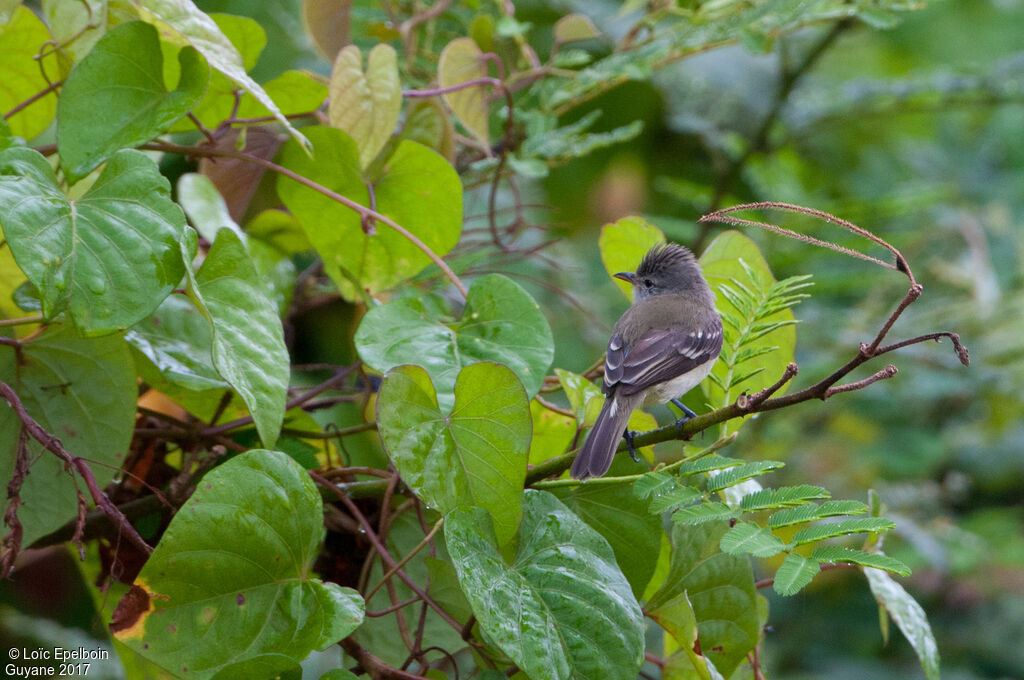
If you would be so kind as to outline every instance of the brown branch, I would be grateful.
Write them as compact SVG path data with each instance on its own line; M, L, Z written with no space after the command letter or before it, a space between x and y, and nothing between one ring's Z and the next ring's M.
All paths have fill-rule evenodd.
M47 87L36 93L18 104L7 112L3 114L3 119L7 120L34 103L51 93L63 84L65 80L59 80L50 83Z
M651 653L647 652L644 660L657 666L663 670L666 665L666 660Z
M28 317L15 318L11 319L0 319L0 327L12 326L36 323L41 323L45 320L41 314Z
M6 578L13 568L17 556L20 551L23 534L23 529L17 516L18 508L23 502L20 496L20 491L25 479L29 472L29 457L27 443L29 434L26 427L22 426L19 433L14 471L6 488L9 504L4 514L4 525L10 527L10 531L4 536L2 543L4 549L0 557L0 578Z
M900 271L906 274L912 286L916 285L916 281L906 260L898 249L874 234L850 222L820 210L779 202L758 202L729 207L702 216L697 222L716 222L730 224L736 226L754 226L807 243L830 249L853 257L872 262L886 268ZM852 232L876 243L890 251L895 257L895 264L887 262L860 252L845 247L772 224L732 217L730 213L759 209L775 209L803 214L818 218L828 223L834 223Z
M779 380L770 386L752 395L741 394L736 401L737 406L744 411L755 408L762 403L798 374L799 366L794 362L790 362L787 366Z
M27 411L20 399L11 387L0 380L0 394L14 409L29 434L45 448L63 460L68 468L73 468L86 484L97 507L103 510L115 525L120 533L126 536L137 547L147 555L153 550L141 537L127 519L99 488L91 470L83 459L68 452L56 437L47 432Z
M374 611L365 611L365 616L371 618L376 618L385 616L414 603L420 601L419 597L414 597L394 604L382 610Z
M887 379L895 376L898 370L894 365L888 364L885 368L866 378L855 382L842 385L836 385L827 389L821 397L823 401L828 399L835 394L861 389L877 381Z
M154 514L162 509L170 510L171 506L167 501L156 495L148 495L117 505L119 511L129 520ZM105 536L114 538L109 531L115 526L104 511L97 509L89 512L86 516L82 528L81 540L86 541ZM32 543L30 547L34 549L55 545L74 539L79 527L79 523L77 519L68 522L58 529Z
M346 653L350 656L367 672L374 678L386 678L398 680L423 680L423 676L418 675L395 668L366 650L352 637L348 637L339 643Z
M340 383L354 370L360 366L359 362L339 370L335 375L313 388L286 403L285 411L301 406L320 394L334 387ZM246 416L221 425L208 427L199 431L199 436L210 437L223 434L237 428L251 424L255 421L252 416Z
M969 353L966 347L961 344L959 334L946 331L942 331L923 335L879 348L875 352L876 356L907 346L924 342L928 340L934 340L938 342L944 337L950 338L954 346L954 350L963 366L969 366L970 362Z

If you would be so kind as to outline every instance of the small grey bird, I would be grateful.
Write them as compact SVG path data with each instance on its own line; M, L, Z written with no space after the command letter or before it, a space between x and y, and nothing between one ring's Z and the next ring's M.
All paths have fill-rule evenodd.
M721 350L723 340L722 325L712 293L692 253L684 246L668 243L655 246L645 254L636 272L619 272L614 276L634 285L634 302L616 323L608 345L602 389L606 399L591 431L571 468L572 477L580 480L603 475L609 468L620 439L625 435L633 457L632 433L625 430L631 413L637 407L672 402L686 414L677 425L696 415L677 400L708 376Z

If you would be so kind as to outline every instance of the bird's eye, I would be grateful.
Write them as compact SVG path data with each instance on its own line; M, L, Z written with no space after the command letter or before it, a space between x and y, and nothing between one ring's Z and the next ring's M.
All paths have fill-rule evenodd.
M653 284L652 280L648 279L643 279L643 283L646 288L650 288L654 285Z

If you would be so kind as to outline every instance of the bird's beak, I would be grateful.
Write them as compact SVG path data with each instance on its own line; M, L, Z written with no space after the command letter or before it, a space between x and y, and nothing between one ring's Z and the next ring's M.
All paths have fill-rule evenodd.
M620 272L615 274L614 273L614 278L617 278L635 285L636 281L636 277L635 273L631 272Z

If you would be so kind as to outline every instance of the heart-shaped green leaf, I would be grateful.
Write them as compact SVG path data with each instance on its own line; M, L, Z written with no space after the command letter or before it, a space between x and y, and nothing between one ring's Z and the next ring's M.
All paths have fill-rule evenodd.
M471 507L456 509L445 522L445 539L463 590L484 633L531 678L561 680L601 677L610 680L634 680L644 658L643 615L629 585L619 569L609 543L549 493L528 489L524 496L524 512L517 551L511 565L505 562L498 550L488 514L483 509Z
M248 75L241 54L220 29L212 18L196 7L192 0L131 0L141 19L156 26L169 41L181 47L190 45L203 55L211 67L223 74L259 101L288 131L299 143L306 144L305 137L295 129L259 84Z
M493 274L476 279L471 286L461 320L456 323L442 324L420 299L408 298L371 309L363 319L355 337L355 344L362 359L373 369L383 373L399 365L414 364L426 369L438 393L438 399L443 407L450 407L457 376L464 366L481 361L492 361L506 365L514 371L531 398L537 394L553 358L553 343L550 327L534 299L516 283L501 275Z
M405 482L429 505L446 514L457 507L474 505L487 509L492 516L499 543L503 544L514 535L521 516L522 494L532 427L527 396L515 374L504 365L482 362L465 367L459 374L454 388L455 406L448 414L441 412L429 374L418 366L401 366L389 372L381 385L377 403L377 421L383 443Z
M136 619L114 636L135 651L177 675L200 679L213 678L222 668L256 659L262 664L281 654L294 662L349 635L363 620L363 600L355 591L309 577L324 534L322 499L303 468L281 452L254 449L231 460L204 476L192 497L177 513L139 575L132 591L145 605L136 607ZM130 594L118 608L128 615Z
M487 69L483 54L473 39L468 37L461 37L453 40L442 50L438 65L438 76L441 87L446 88L487 77ZM452 111L467 130L485 146L489 146L489 134L487 96L489 89L488 85L476 85L444 94L445 99Z
M275 304L269 299L251 259L237 234L229 229L221 229L197 275L189 268L189 295L207 318L212 326L212 357L217 373L239 393L251 414L264 445L272 445L277 439L284 416L289 376L289 358ZM189 262L195 249L195 232L188 229L189 243L183 245L183 253Z
M181 209L169 199L169 185L153 161L139 151L121 149L109 161L94 185L80 198L71 202L60 189L49 163L38 153L28 148L10 148L0 153L0 214L4 215L4 234L19 266L40 292L44 315L50 319L67 309L74 324L88 334L100 334L129 327L149 315L181 280L184 272L179 242L185 222Z
M724 677L730 677L737 666L756 645L760 631L753 573L748 558L726 554L719 549L720 539L729 528L729 522L713 521L694 526L674 525L672 532L672 552L669 573L663 586L650 599L646 607L652 611L664 607L685 591L690 601L698 623L700 647Z
M58 107L58 149L65 174L72 183L82 178L121 148L136 146L157 136L199 103L209 81L209 69L205 61L194 48L188 47L179 52L180 75L177 88L169 93L163 81L163 57L156 28L144 22L136 21L119 25L106 34L71 72L62 89Z
M369 52L365 74L363 70L362 53L357 45L348 45L339 52L334 62L329 85L330 96L328 119L331 125L348 133L358 145L361 166L365 169L382 149L396 127L401 109L402 99L396 52L392 46L380 42Z
M296 142L289 142L282 151L281 164L364 206L376 205L376 209L418 236L435 254L444 255L457 243L462 225L462 183L451 165L436 153L414 142L402 141L374 186L375 201L371 202L368 189L363 182L357 147L345 131L315 126L304 130L316 149L311 159ZM363 224L358 213L315 190L282 176L278 182L278 191L286 206L298 219L314 247L324 260L325 268L346 298L353 300L360 298L349 277L357 279L362 287L372 293L387 289L418 273L432 262L430 258L403 236L385 224Z
M22 400L29 413L49 432L57 436L68 451L87 460L101 490L109 483L127 455L133 430L137 389L128 346L120 336L110 335L99 338L81 338L68 327L51 326L43 333L25 344L17 355L11 347L0 347L0 379L12 387ZM23 528L22 546L27 546L75 517L77 505L76 483L62 461L33 442L28 444L31 467L19 494L24 504L17 514ZM0 398L0 479L11 480L16 458L20 422L12 409ZM0 506L6 509L7 499L5 494Z

